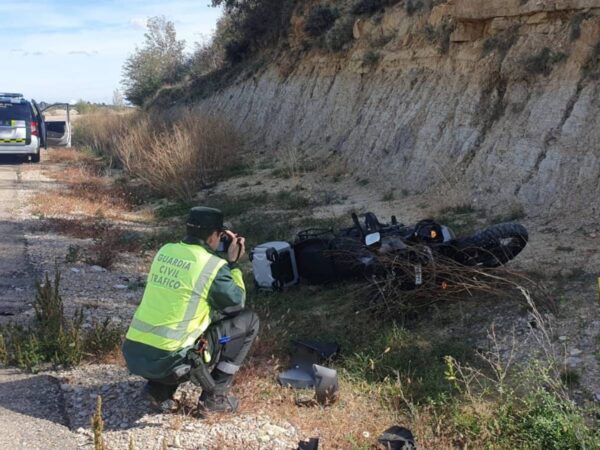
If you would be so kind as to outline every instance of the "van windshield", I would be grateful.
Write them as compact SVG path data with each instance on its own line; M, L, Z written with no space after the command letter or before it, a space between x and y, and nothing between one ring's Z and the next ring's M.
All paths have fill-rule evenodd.
M28 103L8 103L0 102L0 122L9 122L13 120L32 122L32 115L31 108Z

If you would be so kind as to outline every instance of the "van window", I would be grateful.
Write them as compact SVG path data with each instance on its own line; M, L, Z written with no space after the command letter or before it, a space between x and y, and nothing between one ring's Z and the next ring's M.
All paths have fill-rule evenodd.
M9 122L12 120L16 120L30 122L32 121L32 113L30 105L27 103L4 103L0 102L0 122Z

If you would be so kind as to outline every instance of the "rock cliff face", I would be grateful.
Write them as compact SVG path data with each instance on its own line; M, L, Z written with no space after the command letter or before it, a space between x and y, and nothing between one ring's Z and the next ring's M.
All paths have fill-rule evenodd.
M539 215L579 210L600 216L600 0L494 0L455 0L409 15L401 3L374 17L359 18L354 25L354 41L348 51L337 55L323 51L297 52L282 56L257 73L242 78L221 91L196 103L198 109L221 114L242 127L255 142L274 150L295 145L307 154L326 159L332 152L341 156L356 170L388 180L395 187L415 193L441 188L457 189L478 206L506 208L523 207L528 214ZM300 44L302 27L294 26L290 40L291 50Z

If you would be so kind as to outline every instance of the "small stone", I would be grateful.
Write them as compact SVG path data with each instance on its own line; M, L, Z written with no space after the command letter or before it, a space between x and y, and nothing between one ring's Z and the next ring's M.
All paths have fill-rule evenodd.
M90 267L90 270L93 272L97 272L97 273L101 272L105 272L108 270L102 267L97 265L94 265Z
M596 238L597 236L597 234L595 233L591 233L588 235L592 238Z
M574 348L568 353L572 356L577 356L582 354L583 353L582 350L575 348Z
M561 270L560 271L560 276L563 278L570 278L572 277L574 272L571 269L565 268Z
M568 338L565 336L559 336L558 339L559 341L563 342L567 340Z
M600 403L600 393L596 393L594 396L595 401L598 403Z
M127 289L128 287L127 285L119 284L112 286L116 289L121 290Z
M566 364L570 367L574 367L578 365L583 362L583 359L578 357L572 356L567 358L566 359Z
M263 443L268 443L270 440L271 439L269 435L261 435L259 438L259 440Z
M79 273L81 272L80 269L73 267L74 268L70 268L70 271L74 273Z

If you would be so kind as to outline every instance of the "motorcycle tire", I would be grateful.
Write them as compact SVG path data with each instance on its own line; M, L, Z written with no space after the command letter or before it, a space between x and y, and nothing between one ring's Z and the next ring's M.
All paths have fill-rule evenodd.
M525 227L517 223L503 223L494 225L477 232L471 236L464 238L458 240L458 251L455 258L461 263L468 266L478 266L490 268L498 267L515 258L525 247L528 241L528 233Z

